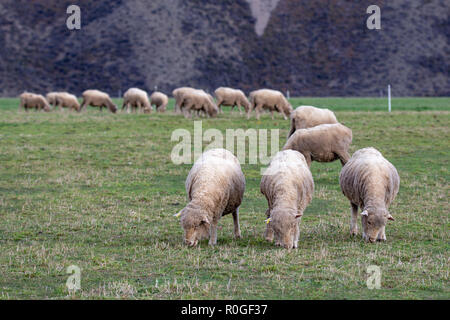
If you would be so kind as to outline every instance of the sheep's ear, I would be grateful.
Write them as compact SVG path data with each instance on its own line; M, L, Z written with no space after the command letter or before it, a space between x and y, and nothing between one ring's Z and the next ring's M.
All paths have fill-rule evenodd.
M181 216L183 210L179 211L178 213L174 214L174 217L178 217L177 218Z
M265 223L268 224L270 223L271 219L272 218L269 218L265 220Z
M302 217L302 214L298 214L294 217L297 219Z
M388 220L395 221L395 220L392 215L388 213L387 218Z
M202 218L201 222L203 223L210 224L210 223L207 217L203 217L205 218Z
M368 216L368 211L367 210L363 210L365 211L361 212L361 215L364 216Z

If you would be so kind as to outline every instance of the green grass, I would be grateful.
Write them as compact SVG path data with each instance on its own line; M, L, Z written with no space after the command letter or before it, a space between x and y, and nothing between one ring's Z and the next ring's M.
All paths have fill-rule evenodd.
M41 113L17 111L18 99L1 99L0 105L0 298L56 299L61 298L88 299L119 298L166 299L449 299L449 180L450 98L400 98L393 101L393 113L366 111L387 109L386 100L331 98L327 99L299 98L293 102L332 108L340 121L352 129L354 138L351 151L370 146L376 147L396 166L401 178L400 193L390 209L396 220L387 225L387 243L368 244L349 235L350 205L339 189L340 163L323 164L313 163L312 170L316 188L313 200L302 220L299 248L291 251L277 248L263 239L266 200L259 190L261 165L242 165L247 185L240 213L242 240L233 240L232 218L228 215L221 220L217 246L211 249L204 240L195 250L182 245L182 231L178 219L172 216L187 204L184 183L191 165L174 165L170 159L171 150L177 142L171 142L171 132L179 127L193 131L193 121L174 114L112 114L91 109L81 114L66 112ZM284 144L290 124L278 115L273 122L267 114L257 121L227 112L215 119L203 119L203 129L216 128L222 131L239 128L280 129L280 147ZM81 267L81 290L70 295L65 285L68 275L66 270L71 264ZM381 290L369 290L366 285L368 265L379 265L382 271Z

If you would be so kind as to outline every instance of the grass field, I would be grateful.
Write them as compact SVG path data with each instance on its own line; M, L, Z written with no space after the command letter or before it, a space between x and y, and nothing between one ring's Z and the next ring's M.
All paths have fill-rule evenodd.
M184 183L191 165L173 165L169 156L176 142L171 142L171 133L180 127L193 131L193 122L171 112L164 114L113 114L92 109L80 114L67 112L40 113L17 111L18 99L0 99L0 299L102 299L106 298L175 299L449 299L449 218L450 98L398 98L393 101L393 113L387 113L386 99L292 98L293 105L304 104L333 108L341 122L353 130L352 152L364 147L373 146L395 165L401 177L400 191L390 210L396 220L387 225L387 243L369 244L349 235L350 205L339 189L340 163L323 164L313 163L311 168L315 182L314 197L301 222L299 248L291 251L278 248L263 239L266 200L259 190L261 165L242 164L247 186L240 212L242 239L233 240L231 215L221 220L217 246L211 249L205 240L195 250L182 245L182 231L178 219L172 216L187 204ZM216 119L203 119L203 129L216 128L223 132L227 129L280 129L280 147L284 144L290 124L278 115L274 120L264 114L260 121L239 116L238 112L231 114L228 110ZM71 264L81 267L81 290L70 294L66 287L67 269ZM371 264L381 267L381 290L369 290L366 285L367 269Z

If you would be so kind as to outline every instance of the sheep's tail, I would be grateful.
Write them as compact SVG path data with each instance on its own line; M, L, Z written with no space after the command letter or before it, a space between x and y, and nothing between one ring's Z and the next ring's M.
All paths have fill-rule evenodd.
M289 138L289 137L293 135L295 132L296 131L295 120L294 118L291 118L291 125L290 132L288 134L288 140Z

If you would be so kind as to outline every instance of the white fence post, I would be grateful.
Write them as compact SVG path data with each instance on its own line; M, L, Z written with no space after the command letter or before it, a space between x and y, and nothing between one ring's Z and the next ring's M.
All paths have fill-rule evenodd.
M391 112L391 85L388 85L388 100L389 112Z

